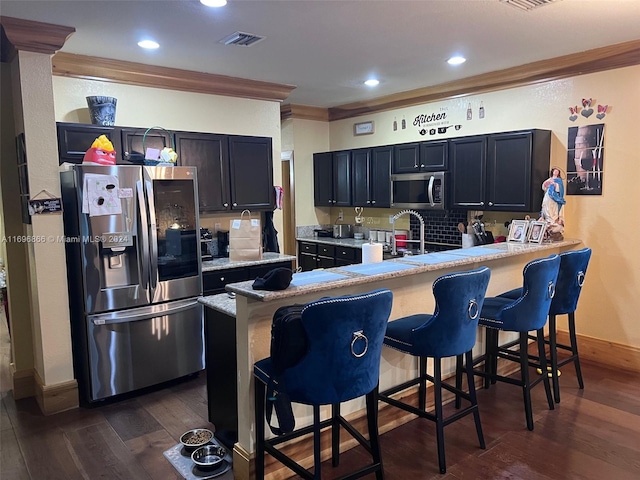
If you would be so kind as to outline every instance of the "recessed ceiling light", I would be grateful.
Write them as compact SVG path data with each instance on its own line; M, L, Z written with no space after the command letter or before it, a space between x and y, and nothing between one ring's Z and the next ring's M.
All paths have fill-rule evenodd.
M454 56L450 58L446 61L451 65L459 65L465 62L466 62L466 58L465 58L461 56Z
M227 0L200 0L200 4L201 3L206 6L211 7L221 7L226 5L227 4Z
M375 79L372 78L365 81L364 84L371 87L377 86L380 83L379 80Z
M156 42L152 40L143 40L137 43L141 48L150 49L155 49L159 48L159 44Z

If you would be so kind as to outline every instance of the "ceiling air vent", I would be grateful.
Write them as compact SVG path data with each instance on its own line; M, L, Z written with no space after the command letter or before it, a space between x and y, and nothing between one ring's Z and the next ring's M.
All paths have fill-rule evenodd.
M236 32L218 41L226 45L250 46L263 40L265 37L243 32Z
M499 0L503 3L505 3L512 6L522 10L528 11L539 7L554 3L560 0Z

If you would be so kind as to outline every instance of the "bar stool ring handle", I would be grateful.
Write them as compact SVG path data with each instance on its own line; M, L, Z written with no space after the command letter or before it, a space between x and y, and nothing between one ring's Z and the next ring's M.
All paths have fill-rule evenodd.
M469 301L468 311L468 315L470 319L474 320L479 317L480 309L479 311L477 300L473 299Z
M582 287L584 283L585 279L585 273L584 271L580 271L577 275L577 282L579 287Z
M548 287L548 292L549 298L553 299L555 295L555 286L554 282L549 282Z
M362 330L353 333L353 338L350 346L351 350L351 354L356 358L360 358L364 356L367 352L368 348L368 338L364 334ZM356 343L360 340L364 340L365 343L363 351L360 353L356 353L355 348Z

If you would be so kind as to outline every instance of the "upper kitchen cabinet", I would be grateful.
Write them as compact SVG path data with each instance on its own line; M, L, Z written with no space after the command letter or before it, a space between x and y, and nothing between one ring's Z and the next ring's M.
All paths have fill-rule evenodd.
M197 167L199 207L201 212L205 212L227 210L229 206L229 179L228 140L227 136L214 134L182 132L176 132L175 137L179 165Z
M352 183L351 176L351 151L341 151L339 152L329 152L314 154L314 206L351 206Z
M480 209L484 208L485 188L486 156L486 136L479 136L475 137L463 137L449 140L449 149L451 203L451 208Z
M486 187L486 205L489 209L504 211L519 211L530 212L540 209L543 195L541 184L549 175L550 149L551 132L544 130L531 130L488 135L488 145Z
M273 210L275 206L275 199L273 181L272 139L266 137L229 136L229 165L230 194L231 210Z
M274 206L273 174L272 169L272 147L271 138L262 137L231 136L216 134L181 132L175 133L179 165L197 167L200 211L205 212L240 210L272 210Z
M393 153L393 147L388 146L368 149L352 150L352 170L353 174L352 193L352 206L366 207L387 208L390 206L390 169Z
M120 129L121 133L121 138L122 152L121 156L124 162L140 165L144 164L145 148L152 148L160 150L166 147L174 148L172 133L160 128L149 129L145 128L123 128Z
M528 130L454 139L449 140L449 160L451 168L451 208L503 211L519 211L530 212L538 209L541 203L542 195L541 184L548 175L548 170L550 151L550 132L541 130Z
M435 171L443 171L447 169L448 149L448 140L442 140L436 141L418 143L398 144L393 147L394 151L391 172L393 174L411 173Z
M83 160L85 152L90 148L94 140L101 135L105 135L112 143L116 152L120 153L120 143L119 132L116 128L103 126L71 123L57 123L57 131L59 155L59 164L66 162L77 164L81 164Z

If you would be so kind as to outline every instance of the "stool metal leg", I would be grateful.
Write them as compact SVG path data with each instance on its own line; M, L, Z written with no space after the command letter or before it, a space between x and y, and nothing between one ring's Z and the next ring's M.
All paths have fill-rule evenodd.
M473 361L472 350L465 353L466 359L466 371L468 382L469 393L472 405L475 407L473 413L475 424L480 446L482 449L486 449L479 413L473 373ZM461 362L462 356L459 356Z
M418 408L424 411L426 407L426 383L427 357L418 357L419 367L419 379L420 377L419 386L419 399L418 397L419 404Z
M381 450L379 441L378 424L378 398L379 386L376 386L374 390L366 395L366 405L368 429L371 449L371 453L374 465L379 465L379 467L376 471L376 480L384 480L384 473L382 463Z
M526 422L528 430L532 431L534 429L533 420L531 399L530 390L529 372L528 351L528 337L527 332L521 332L519 344L520 350L520 359L521 377L525 410Z
M442 402L441 364L441 358L434 358L434 400L435 404L437 445L440 473L442 474L446 473L445 449L444 440L444 426Z
M554 399L556 403L560 403L560 394L558 374L557 342L556 335L556 315L549 315L549 339L552 381L553 387ZM544 369L543 374L547 373Z
M462 384L463 362L463 355L456 355L456 375L455 386L456 390L462 390ZM458 409L461 407L461 396L456 392L455 403L455 408ZM472 366L467 356L467 367ZM467 372L470 370L467 368Z
M541 368L543 372L542 379L544 386L550 411L554 409L554 403L553 399L548 375L546 374L547 370L547 363L545 347L544 329L542 328L537 331L538 354Z
M320 435L321 431L320 420L320 408L318 405L314 405L313 408L313 441L314 463L314 480L321 480L321 448Z
M575 324L575 312L568 313L568 321L569 331L571 346L571 351L574 358L574 363L577 377L580 389L584 389L584 385L581 370L578 353L578 349L577 342Z
M265 453L264 449L265 433L265 414L266 386L263 382L256 379L254 382L254 394L255 416L256 445L255 462L255 470L256 480L264 480L264 475L265 460L264 457Z
M340 404L332 404L332 418L331 427L332 449L332 466L336 468L339 464L339 460L340 436L340 423L339 419L340 413Z

